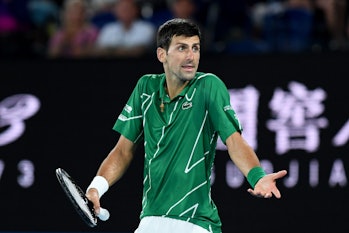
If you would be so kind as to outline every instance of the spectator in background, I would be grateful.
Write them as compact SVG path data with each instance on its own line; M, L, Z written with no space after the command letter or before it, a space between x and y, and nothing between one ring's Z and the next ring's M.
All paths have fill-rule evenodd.
M45 56L47 52L47 48L48 42L52 34L59 24L59 19L60 7L55 0L29 0L27 8L28 7L30 18L32 25L32 29L30 35L31 42L31 46L32 50L35 55Z
M247 1L245 0L236 1L224 0L217 0L219 11L219 15L218 13L217 20L215 30L216 36L215 40L220 41L226 41L236 37L245 31L249 22L247 11Z
M194 1L195 0L167 0L166 3L162 9L158 9L150 16L148 20L153 23L156 27L158 27L163 23L170 19L175 18L179 18L190 19L194 21L197 21L195 17L196 10L196 5Z
M117 21L105 25L101 30L95 46L95 56L107 56L135 57L143 55L149 52L155 45L155 41L156 29L153 24L141 18L140 11L140 7L135 0L117 0L114 7L114 11Z
M166 3L167 3L165 8L159 10L154 12L152 16L147 19L152 23L157 27L158 27L166 21L174 18L178 18L189 19L195 22L199 26L202 33L203 38L202 43L203 41L203 46L201 51L205 51L210 43L211 41L211 34L207 31L205 22L198 19L197 14L200 9L200 6L196 0L167 0Z
M105 24L116 21L115 15L113 12L113 7L115 3L118 0L91 0L90 4L91 8L91 17L90 22L94 25L100 30Z
M0 0L0 53L1 57L14 56L18 56L27 55L31 53L29 50L30 45L28 36L30 32L31 28L29 17L29 13L27 9L28 0Z
M309 51L312 41L313 20L314 18L313 13L313 9L312 0L284 0L283 3L283 10L278 14L270 14L266 16L264 23L266 23L264 30L265 37L271 46L274 52L300 52Z
M253 26L257 28L260 33L260 38L265 41L268 47L268 52L279 53L291 53L309 51L312 41L312 36L314 17L312 0L281 0L262 3L256 3L251 9L251 15Z
M94 45L98 35L98 29L89 22L87 15L87 6L85 0L66 0L63 7L61 27L54 33L50 39L49 43L48 52L49 57L61 57L78 58L91 56Z
M321 49L328 49L333 51L340 50L348 50L348 37L346 34L346 28L348 16L348 4L347 0L314 0L314 7L316 15L315 22L316 31L314 32L314 36L318 44Z

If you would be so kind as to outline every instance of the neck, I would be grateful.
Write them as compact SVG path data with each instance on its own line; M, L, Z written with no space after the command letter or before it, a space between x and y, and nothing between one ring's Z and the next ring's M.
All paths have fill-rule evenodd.
M171 82L168 80L166 80L165 85L165 89L171 100L181 93L181 92L186 86L189 82L190 81L180 82Z

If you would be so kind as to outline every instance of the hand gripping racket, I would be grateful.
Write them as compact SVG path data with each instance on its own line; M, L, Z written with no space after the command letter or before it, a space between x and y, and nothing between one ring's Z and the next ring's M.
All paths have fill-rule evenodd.
M108 220L110 214L107 209L100 208L100 212L98 216L96 215L94 211L92 202L88 200L81 188L77 185L70 175L62 168L56 168L56 174L57 178L64 192L71 202L74 208L86 224L91 227L95 227L97 224L97 216L100 220L104 221Z

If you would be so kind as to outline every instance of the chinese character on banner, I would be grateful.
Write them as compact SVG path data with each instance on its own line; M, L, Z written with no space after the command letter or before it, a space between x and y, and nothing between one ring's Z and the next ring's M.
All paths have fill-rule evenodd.
M257 143L257 121L259 97L259 92L255 87L251 86L246 86L245 88L237 89L229 89L230 97L232 106L236 113L243 127L243 136L246 140L251 146L252 148L256 149L258 144ZM220 139L217 142L217 150L226 150L226 147Z
M348 142L349 138L349 120L348 120L335 136L332 141L332 144L335 146L342 146L346 144Z
M267 128L276 133L276 154L283 154L290 150L297 149L302 149L308 152L314 152L318 149L320 142L320 129L327 127L328 121L325 117L321 117L325 108L322 102L326 99L326 92L320 88L313 90L308 90L306 86L297 82L290 82L288 86L289 91L284 91L279 88L275 89L273 96L269 104L274 119L267 120Z
M40 101L36 96L29 94L17 94L8 97L1 101L0 102L0 147L9 144L13 142L23 135L25 130L25 120L31 117L36 114L39 110L41 105Z

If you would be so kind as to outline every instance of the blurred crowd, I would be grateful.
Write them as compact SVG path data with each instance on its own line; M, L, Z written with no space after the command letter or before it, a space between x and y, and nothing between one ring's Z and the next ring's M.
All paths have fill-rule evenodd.
M349 7L348 0L161 0L8 0L0 0L0 57L47 57L52 58L61 57L70 58L93 57L108 57L119 56L134 57L154 53L156 32L159 25L173 17L189 18L197 22L201 27L203 34L203 42L202 51L208 53L232 54L287 53L337 51L349 51Z

